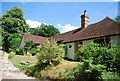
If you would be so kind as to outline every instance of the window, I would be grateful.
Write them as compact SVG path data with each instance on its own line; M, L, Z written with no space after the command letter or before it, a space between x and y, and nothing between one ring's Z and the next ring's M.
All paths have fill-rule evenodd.
M95 38L94 43L96 43L103 45L108 45L110 42L110 38L108 37L104 38L96 39Z
M72 45L69 45L69 48L72 48Z

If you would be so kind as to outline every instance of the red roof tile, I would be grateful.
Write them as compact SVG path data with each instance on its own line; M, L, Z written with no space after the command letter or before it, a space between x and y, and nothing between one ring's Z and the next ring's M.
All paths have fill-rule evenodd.
M24 41L31 41L31 39L34 43L39 44L43 43L46 39L49 39L47 37L35 36L37 35L24 34Z
M94 38L107 36L116 35L120 35L120 24L115 22L111 19L107 17L106 18L99 22L94 24L89 25L84 29L79 29L81 28L71 31L61 34L51 37L52 38L54 38L58 40L59 41L63 41L63 43L65 43L75 41L85 40Z

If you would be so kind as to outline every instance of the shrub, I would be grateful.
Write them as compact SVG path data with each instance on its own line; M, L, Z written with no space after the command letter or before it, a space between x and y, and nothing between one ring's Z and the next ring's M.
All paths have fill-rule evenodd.
M24 55L23 48L20 48L16 49L16 54L19 55Z
M80 64L76 66L73 70L70 70L60 73L60 77L58 77L64 81L101 81L102 79L102 75L101 77L102 73L102 72L105 68L105 66L101 65L96 65L92 64L92 60L85 60L83 64L82 65Z
M25 44L24 49L26 53L24 54L27 54L28 50L30 53L31 50L31 48L32 50L35 44L33 41L26 41Z
M105 66L101 65L93 65L91 60L85 60L82 66L80 65L77 66L74 70L74 77L76 81L80 80L81 81L101 81L102 79L101 74L103 70L104 68L105 70Z
M36 55L38 59L38 60L37 64L33 67L31 69L28 73L28 75L33 76L40 78L42 77L40 73L41 71L46 69L47 67L52 66L57 64L61 61L64 56L64 52L65 54L63 47L64 46L60 44L58 45L55 40L46 40L44 43L38 46L36 51Z
M10 34L10 35L7 40L8 44L9 51L14 51L15 52L17 48L18 50L21 40L21 34L13 33L15 34Z
M64 53L63 45L60 44L58 45L55 40L53 40L47 41L49 40L45 41L46 42L38 46L37 50L38 52L37 51L38 57L37 55L38 61L38 63L42 63L46 65L50 65L53 64L53 65L60 62L64 56L65 52Z
M119 81L120 80L120 76L115 72L111 72L103 71L102 73L102 77L105 81L108 80L115 81Z
M15 53L14 52L10 52L8 56L8 59L10 59L14 57L15 55Z
M80 61L84 61L84 59L87 59L92 58L93 59L93 63L96 64L101 64L106 66L106 70L109 71L116 71L120 72L120 70L118 69L120 66L119 62L120 64L120 58L119 60L120 56L120 46L116 45L111 46L111 48L103 46L102 46L99 44L94 43L90 43L88 46L83 49L81 47L79 50L76 54L76 58L80 60Z
M120 45L119 44L117 45L112 45L110 50L110 54L111 53L115 55L114 59L115 59L113 63L114 67L115 69L116 67L117 72L120 73Z

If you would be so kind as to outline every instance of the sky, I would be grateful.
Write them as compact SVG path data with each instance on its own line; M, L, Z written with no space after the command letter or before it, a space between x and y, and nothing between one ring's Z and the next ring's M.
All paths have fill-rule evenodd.
M24 13L24 18L25 16L26 21L32 28L36 28L36 27L41 25L41 23L54 25L54 27L58 28L61 33L62 33L73 30L80 27L81 22L81 18L80 17L84 12L84 10L87 10L87 14L90 18L89 20L89 24L93 24L100 21L106 17L111 17L109 18L114 19L118 14L118 2L113 1L111 0L111 2L46 2L31 2L27 0L19 2L9 2L6 0L3 2L2 3L2 14L6 13L6 11L14 7L15 6L17 6L23 9Z

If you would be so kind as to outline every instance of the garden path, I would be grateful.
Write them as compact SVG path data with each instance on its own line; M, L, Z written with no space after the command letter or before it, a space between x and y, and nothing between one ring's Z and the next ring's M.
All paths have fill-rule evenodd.
M35 79L31 77L29 77L23 73L19 71L19 69L13 66L13 65L8 59L8 54L5 52L0 50L0 81L3 79ZM39 80L35 80L33 81L37 81Z

